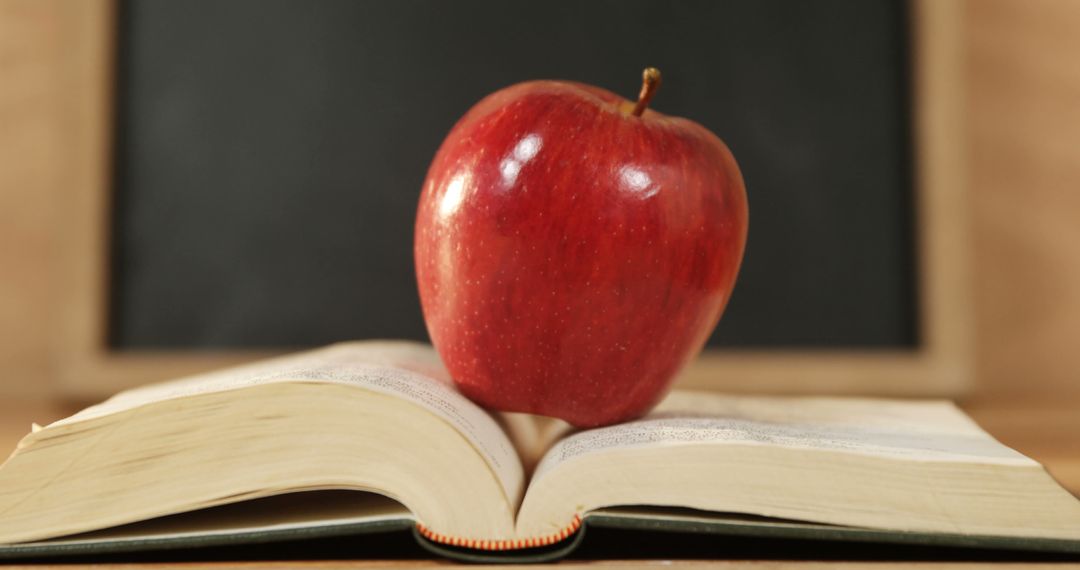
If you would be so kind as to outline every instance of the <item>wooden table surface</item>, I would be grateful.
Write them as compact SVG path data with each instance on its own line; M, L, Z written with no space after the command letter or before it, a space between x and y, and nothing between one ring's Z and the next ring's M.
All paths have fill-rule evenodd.
M1040 461L1070 491L1080 496L1080 401L1064 400L1013 400L1007 401L984 400L968 402L962 406L988 431L1004 443ZM762 569L835 567L833 566L887 568L911 567L913 562L879 562L857 561L848 562L800 560L606 560L602 561L569 561L559 565L568 567L625 566L668 566L691 567L704 566L727 569L745 568ZM287 568L300 567L313 569L427 566L451 564L444 560L389 560L383 561L351 560L277 562L207 562L98 564L84 566L88 568L121 568L150 567L158 569L171 568ZM13 449L19 439L29 431L31 423L45 424L76 411L70 407L41 401L7 400L0 403L0 454L5 455ZM948 562L918 562L920 568L961 568L985 566L985 563ZM1029 567L1053 564L1055 568L1069 567L1080 568L1080 563L1045 563L1007 563L995 564L995 568ZM55 566L72 569L80 566L66 564Z

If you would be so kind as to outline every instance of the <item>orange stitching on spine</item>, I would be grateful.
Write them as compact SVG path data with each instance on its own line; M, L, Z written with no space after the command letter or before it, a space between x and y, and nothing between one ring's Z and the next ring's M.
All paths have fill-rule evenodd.
M487 540L459 537L454 537L435 532L420 522L416 522L416 529L424 537L437 543L460 547L483 550L495 550L500 551L548 546L572 536L580 527L582 523L580 515L575 515L570 524L559 531L548 535L518 539Z

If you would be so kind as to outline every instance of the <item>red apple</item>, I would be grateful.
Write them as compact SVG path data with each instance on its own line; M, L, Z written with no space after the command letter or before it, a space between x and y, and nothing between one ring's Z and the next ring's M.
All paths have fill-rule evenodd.
M432 340L461 392L480 404L494 409L554 416L580 427L606 425L643 415L665 395L678 372L698 353L718 321L732 291L743 253L749 219L744 184L734 157L722 141L698 123L646 109L659 84L659 71L649 68L637 104L598 87L562 81L527 81L501 90L480 101L452 129L435 156L422 191L415 228L415 262L424 317Z

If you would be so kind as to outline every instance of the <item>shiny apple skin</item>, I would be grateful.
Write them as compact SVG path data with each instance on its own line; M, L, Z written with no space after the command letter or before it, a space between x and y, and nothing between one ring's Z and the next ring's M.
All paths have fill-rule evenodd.
M721 140L697 123L648 110L639 118L629 113L632 103L603 89L569 82L537 81L514 85L484 98L454 126L435 156L422 191L415 228L415 262L424 317L431 339L462 393L487 408L558 417L580 428L607 425L644 415L666 394L678 372L698 353L719 320L734 285L743 254L749 219L743 179L732 154Z

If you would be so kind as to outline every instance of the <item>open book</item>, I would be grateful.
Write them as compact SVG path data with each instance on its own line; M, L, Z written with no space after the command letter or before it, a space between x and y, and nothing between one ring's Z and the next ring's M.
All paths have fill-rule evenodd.
M27 435L0 470L0 557L157 548L177 542L196 545L412 528L423 544L440 552L467 556L471 550L564 554L588 526L668 528L704 532L942 544L1080 552L1080 503L1032 460L998 443L950 403L830 398L743 397L675 392L648 417L621 425L575 432L563 424L520 415L487 413L457 393L430 346L402 342L356 342L129 391Z

